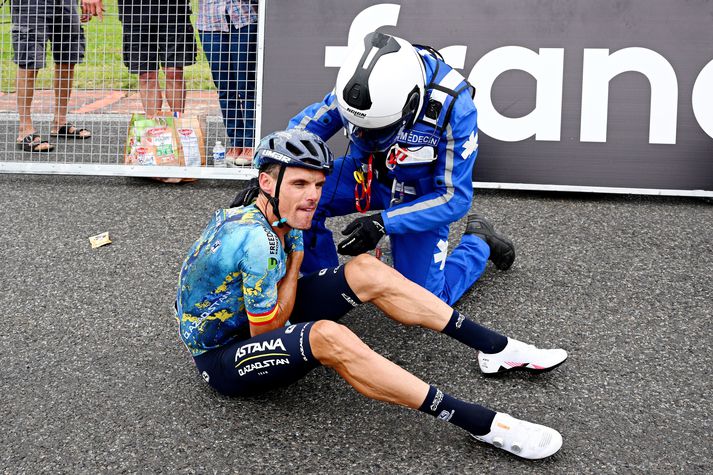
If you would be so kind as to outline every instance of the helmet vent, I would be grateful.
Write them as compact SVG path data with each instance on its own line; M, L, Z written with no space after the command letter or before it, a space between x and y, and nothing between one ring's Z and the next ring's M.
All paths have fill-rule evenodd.
M310 155L314 156L318 155L318 153L312 142L311 142L307 140L301 140L302 145L309 151Z
M323 165L320 161L315 159L310 158L306 158L302 160L303 163L314 166L315 167L321 168Z
M318 144L320 148L321 152L320 156L327 156L331 153L326 149L326 147L323 142L319 141Z
M299 149L296 145L288 141L285 144L286 149L295 157L299 157L303 155L303 151Z

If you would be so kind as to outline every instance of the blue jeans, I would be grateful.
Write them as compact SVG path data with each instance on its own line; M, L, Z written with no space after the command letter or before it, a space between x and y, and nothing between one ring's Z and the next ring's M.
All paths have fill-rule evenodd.
M230 32L199 31L204 52L211 68L212 78L217 89L225 127L232 147L253 147L255 122L255 106L257 30L257 24L252 24L237 28L231 28Z

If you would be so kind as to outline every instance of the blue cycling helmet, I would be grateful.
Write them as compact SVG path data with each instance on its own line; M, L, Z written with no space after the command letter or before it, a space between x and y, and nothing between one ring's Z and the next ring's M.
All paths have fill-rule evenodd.
M320 137L308 131L300 129L290 129L274 132L264 137L260 142L254 153L253 162L253 167L262 170L270 164L279 164L287 167L293 166L322 171L327 175L331 172L333 164L333 154Z

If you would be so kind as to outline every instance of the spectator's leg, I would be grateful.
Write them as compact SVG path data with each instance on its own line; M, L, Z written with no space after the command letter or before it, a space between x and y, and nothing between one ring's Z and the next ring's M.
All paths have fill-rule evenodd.
M243 49L245 45L242 38L242 30L246 27L238 28L231 27L229 49L229 59L233 100L231 106L233 109L232 113L235 118L234 126L235 128L235 140L242 148L250 145L246 142L247 130L247 125L245 121L245 115L244 90L245 86L244 67L244 63L245 59Z
M244 147L248 148L252 148L254 143L255 113L255 99L257 55L257 24L253 23L242 27L238 30L237 53L238 81L238 89L242 103L242 110L244 121Z
M152 118L158 115L162 108L163 99L162 98L162 93L159 81L159 75L158 71L147 71L139 74L139 89L142 105L147 116L147 117Z
M77 2L55 2L55 7L52 30L50 37L55 65L53 86L55 95L54 118L51 133L57 133L59 129L67 124L67 110L72 91L75 65L81 63L84 57L86 41L77 9ZM92 134L88 131L84 130L80 132L75 129L71 128L65 132L69 134L77 132L76 137L86 138Z
M153 18L151 12L152 3L128 2L120 3L120 17L122 24L122 49L123 61L130 73L138 75L138 88L143 110L148 118L153 118L161 111L163 102L162 93L159 82L159 63L157 26L153 24Z
M36 132L32 122L31 111L34 95L36 78L39 70L45 67L45 57L44 52L48 36L48 26L45 18L38 13L35 4L23 2L10 2L12 26L11 34L13 53L13 60L17 66L16 81L16 101L19 118L18 141Z
M74 64L64 63L56 63L54 73L54 88L55 100L54 119L51 132L56 133L59 128L67 124L67 111L73 83L74 71Z
M166 85L166 100L172 112L176 112L183 113L185 109L186 92L183 67L166 67L164 70Z
M31 107L34 95L35 83L38 71L37 69L28 69L18 68L16 77L17 107L19 118L19 127L17 140L21 140L28 135L35 132L31 116Z
M195 63L197 46L195 41L193 28L190 22L189 10L185 7L189 2L166 2L166 7L160 6L157 11L167 14L168 17L157 15L159 22L156 28L156 34L157 42L156 46L160 63L165 75L165 92L166 100L172 112L184 113L186 98L186 89L184 77L184 68Z
M243 128L238 115L240 111L240 101L237 89L237 66L231 60L230 50L231 46L231 33L199 31L205 55L210 65L212 77L217 90L224 124L229 141L228 156L238 156L242 150L243 144L242 136L237 129Z

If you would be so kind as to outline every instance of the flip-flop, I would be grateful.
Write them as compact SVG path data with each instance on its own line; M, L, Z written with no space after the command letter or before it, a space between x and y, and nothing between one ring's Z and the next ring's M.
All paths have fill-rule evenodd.
M67 123L59 128L57 132L49 134L52 137L61 137L67 139L82 140L87 139L92 137L91 131L87 129L82 128L78 128L71 123ZM89 132L89 135L82 135L83 132Z
M38 153L49 152L54 150L54 145L50 144L47 140L42 140L40 134L34 133L26 136L21 140L16 142L17 146L21 149L26 152ZM50 146L47 148L37 148L47 143ZM38 138L41 140L38 141L36 141Z

